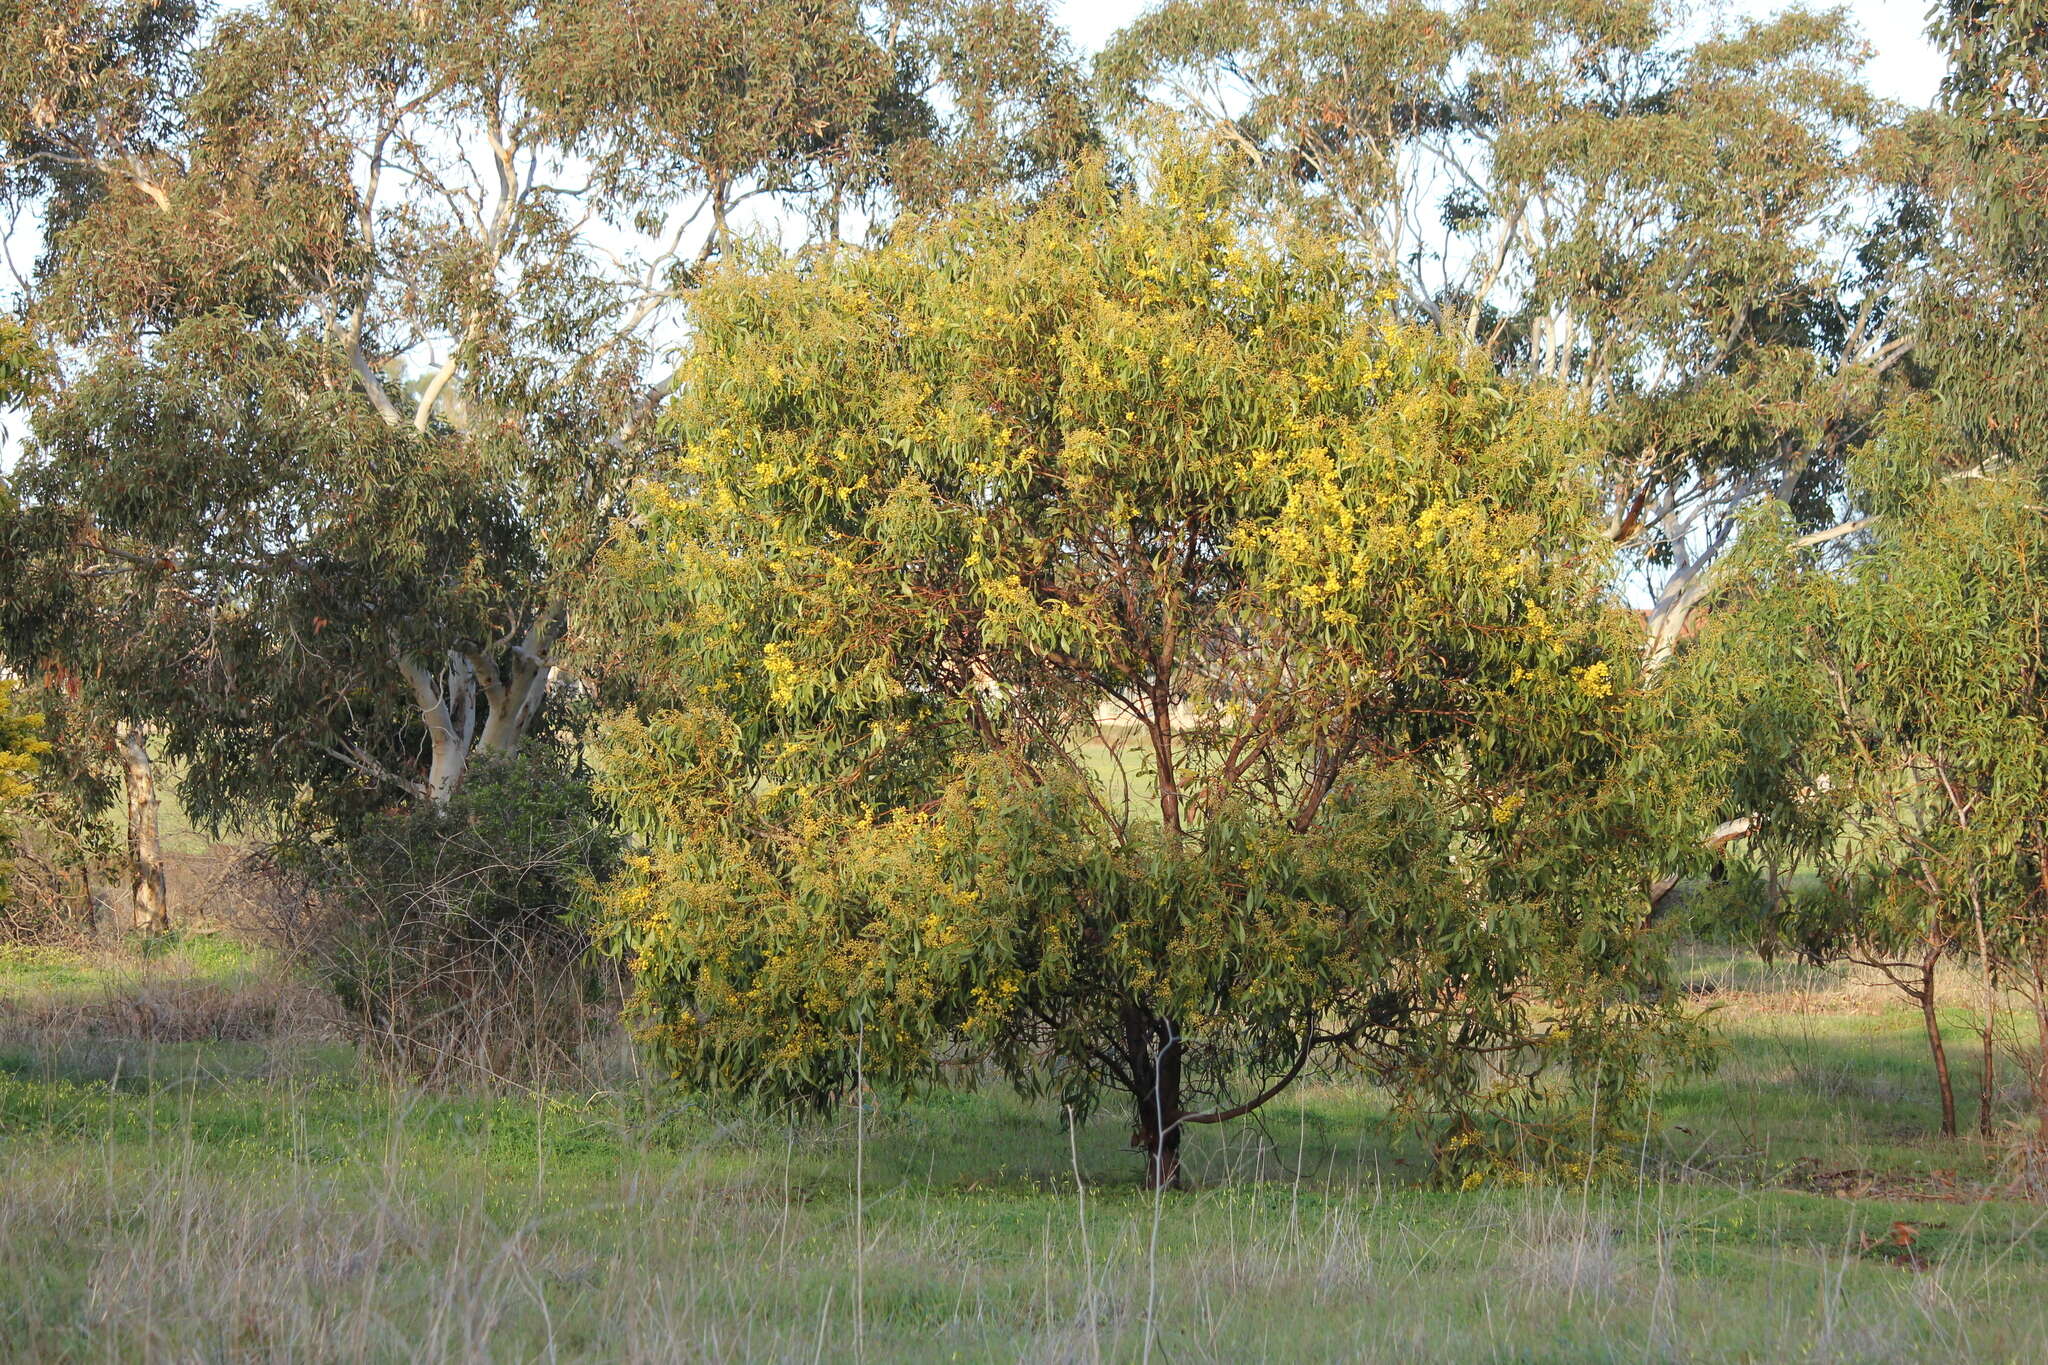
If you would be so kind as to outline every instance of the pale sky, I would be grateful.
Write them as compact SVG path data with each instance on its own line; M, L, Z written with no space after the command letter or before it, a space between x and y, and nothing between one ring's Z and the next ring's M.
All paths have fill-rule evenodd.
M1874 50L1868 70L1872 86L1880 95L1912 105L1926 105L1932 101L1942 74L1942 63L1923 33L1928 0L1849 0L1841 6L1850 12ZM1054 0L1054 9L1084 51L1096 51L1111 34L1149 6L1149 0ZM1765 15L1790 7L1781 0L1729 0L1730 12ZM1711 6L1700 5L1701 12L1711 12Z

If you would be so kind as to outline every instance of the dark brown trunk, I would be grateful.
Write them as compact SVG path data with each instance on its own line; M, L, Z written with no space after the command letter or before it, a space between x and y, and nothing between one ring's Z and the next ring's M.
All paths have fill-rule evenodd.
M1181 1058L1177 1032L1171 1023L1137 1007L1126 1007L1123 1014L1126 1056L1136 1085L1133 1143L1146 1156L1146 1187L1153 1189L1176 1188L1180 1183L1180 1149L1183 1127Z
M1945 1137L1956 1137L1958 1132L1954 1090L1937 1013L1935 979L1935 969L1941 955L1938 950L1923 961L1920 987L1915 993L1920 1004L1938 1081L1941 1106L1941 1134Z
M2048 1146L2048 1008L2037 1006L2038 1062L2034 1079L2034 1088L2040 1139Z
M1981 1137L1989 1139L1992 1135L1996 1087L1996 978L1991 971L1988 960L1984 962L1985 982L1982 1033L1982 1062L1979 1099L1978 1129Z

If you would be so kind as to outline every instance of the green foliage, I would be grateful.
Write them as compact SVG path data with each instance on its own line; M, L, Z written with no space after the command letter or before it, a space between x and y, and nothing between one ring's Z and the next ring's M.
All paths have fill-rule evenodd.
M1859 555L1836 568L1789 549L1783 525L1760 524L1745 548L1745 572L1684 668L1707 703L1688 731L1720 764L1733 811L1755 815L1748 857L1769 870L1767 933L1791 940L1817 958L1846 955L1905 971L1909 991L1931 991L1931 963L1943 955L1972 956L2000 979L2038 991L2048 842L2048 686L2041 647L2048 606L2039 576L2048 534L2031 479L2009 475L1934 485L1912 508L1881 520ZM1813 867L1818 883L1777 901L1777 876L1800 864Z
M2022 467L2042 478L2041 450L2048 446L2048 407L2040 402L2038 380L2048 345L2048 259L2042 244L2048 240L2048 134L2043 131L2048 109L2048 13L2032 0L1947 0L1933 8L1931 32L1950 57L1940 108L1916 121L1914 147L1941 215L1938 249L1911 302L1912 320L1921 337L1918 392L1891 417L1903 436L1871 451L1861 484L1875 511L1906 510L1937 481L1992 467Z
M90 883L116 861L119 841L104 817L119 787L107 733L86 724L74 696L48 682L13 682L10 703L17 715L31 711L38 722L38 748L30 789L19 793L10 813L14 827L14 880L0 920L0 937L19 943L71 940L92 926L97 914Z
M1924 253L1925 211L1883 133L1894 114L1871 94L1858 71L1863 51L1843 12L1800 11L1703 28L1683 5L1657 0L1595 5L1576 0L1169 0L1117 36L1097 67L1113 106L1211 140L1244 165L1249 190L1261 203L1333 231L1402 284L1405 311L1490 354L1505 371L1565 387L1590 424L1608 527L1652 597L1652 645L1667 649L1708 587L1708 567L1733 535L1739 509L1761 499L1783 499L1809 528L1834 522L1845 454L1865 436L1910 337L1897 323L1897 294Z
M410 776L426 746L419 712L393 666L393 658L442 653L451 634L481 654L520 608L508 587L546 574L547 557L504 485L486 478L466 443L391 429L352 395L325 385L321 350L304 340L217 317L183 327L144 356L111 357L38 415L42 457L25 460L13 483L20 506L0 523L0 549L14 573L0 619L15 655L82 682L89 700L161 722L162 754L186 769L185 799L206 820L288 810L313 791L331 819L388 802L393 793L377 770ZM90 529L80 544L78 517L87 508ZM79 572L93 562L110 566L103 576Z
M662 0L657 4L344 0L225 7L40 0L11 12L23 39L0 67L11 156L7 193L46 230L28 314L65 371L38 408L0 525L0 639L19 666L64 673L99 713L147 725L195 778L189 794L202 820L278 818L315 801L324 819L347 819L399 796L445 803L474 753L504 758L549 726L571 598L651 439L649 415L674 381L667 362L703 268L768 220L802 224L815 242L992 184L1042 185L1092 133L1077 73L1040 9L1008 0L903 0L877 5Z
M28 329L13 318L0 318L0 404L10 404L31 395L48 370L48 358L35 343Z
M667 420L681 451L641 493L629 533L609 559L612 645L643 688L642 708L613 722L600 772L639 850L602 900L595 933L635 971L634 1010L680 1079L720 1093L817 1102L854 1081L905 1087L988 1063L1083 1110L1105 1089L1130 1095L1163 1180L1180 1127L1248 1109L1323 1058L1361 1062L1431 1114L1511 1103L1554 1064L1620 1100L1677 1015L1654 998L1655 956L1640 936L1641 861L1658 818L1635 733L1636 673L1624 619L1604 606L1605 554L1556 411L1389 315L1385 288L1320 239L1268 241L1234 227L1215 176L1177 163L1150 197L1118 197L1095 171L1027 217L999 199L876 251L726 274L698 302L698 342Z
M2010 264L2038 270L2048 263L2041 254L2044 202L2040 175L2048 144L2040 123L2048 108L2048 9L2035 0L1944 0L1933 9L1931 33L1946 50L1951 64L1942 88L1944 109L1958 121L1951 131L1964 155L1960 169L1971 200L1972 229Z

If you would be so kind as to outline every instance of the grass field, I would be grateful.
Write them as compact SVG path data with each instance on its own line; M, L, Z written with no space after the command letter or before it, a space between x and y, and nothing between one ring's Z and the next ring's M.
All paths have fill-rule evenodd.
M146 960L45 954L0 960L0 1358L233 1360L1532 1361L2039 1360L2048 1355L2048 1208L2000 1195L1998 1159L1975 1141L1939 1142L1917 1018L1832 974L1771 970L1734 955L1695 953L1691 970L1728 1046L1717 1074L1669 1083L1658 1097L1659 1134L1622 1184L1448 1193L1423 1188L1414 1154L1370 1090L1304 1087L1253 1124L1196 1135L1190 1190L1156 1198L1139 1189L1121 1118L1106 1115L1068 1134L1057 1113L993 1092L882 1105L796 1128L702 1111L639 1085L621 1056L605 1084L554 1093L414 1093L377 1077L319 1027L319 1002L231 944L200 940Z

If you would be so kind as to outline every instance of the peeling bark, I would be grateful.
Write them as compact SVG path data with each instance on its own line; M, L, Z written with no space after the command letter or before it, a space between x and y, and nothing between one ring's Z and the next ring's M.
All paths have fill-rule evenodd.
M127 842L135 920L151 934L167 932L171 928L166 875L162 858L159 828L159 800L153 764L147 751L145 730L125 720L117 726L118 748L124 772L127 825Z
M538 615L524 630L481 648L450 650L441 669L432 669L413 656L400 655L395 662L411 688L431 745L429 770L423 793L437 808L445 808L460 785L475 753L507 758L516 755L544 705L553 673L552 650L565 629L566 605L558 600Z

